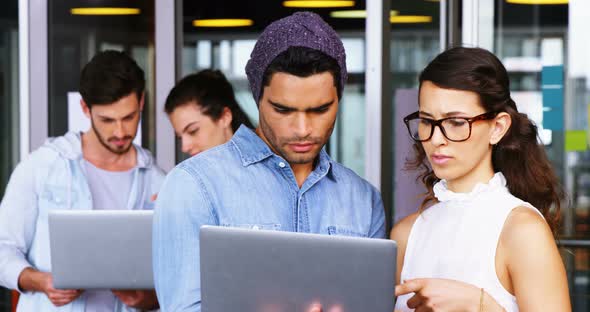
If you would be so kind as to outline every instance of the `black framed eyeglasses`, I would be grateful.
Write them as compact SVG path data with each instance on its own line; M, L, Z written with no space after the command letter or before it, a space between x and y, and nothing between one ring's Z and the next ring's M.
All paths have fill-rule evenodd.
M449 140L455 142L462 142L467 140L471 137L472 124L477 121L494 119L497 116L498 112L487 112L470 118L464 117L449 117L436 120L428 118L419 117L419 112L414 112L403 119L406 125L410 135L413 140L419 142L424 142L430 140L434 132L434 128L438 126L445 137Z

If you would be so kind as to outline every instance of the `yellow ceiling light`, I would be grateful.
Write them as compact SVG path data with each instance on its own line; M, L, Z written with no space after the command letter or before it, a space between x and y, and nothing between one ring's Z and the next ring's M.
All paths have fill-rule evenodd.
M410 15L399 15L399 11L392 10L390 13L390 23L428 23L432 22L432 16ZM332 11L329 15L333 18L366 18L367 14L365 10L347 10L345 11Z
M397 23L395 24L402 23L428 23L432 22L432 17L430 16L416 15L398 15L394 16L390 16L390 23Z
M506 0L507 3L516 4L539 5L559 5L568 4L570 0Z
M326 8L347 7L352 7L355 5L355 1L327 0L326 1L320 0L308 0L306 1L284 1L283 4L284 7L299 8Z
M252 26L254 23L252 19L202 19L193 21L193 26L198 27L243 27Z
M366 18L367 15L366 10L346 10L344 11L332 11L329 15L333 18ZM391 11L390 12L390 16L394 16L400 13L399 12L394 10L393 10Z
M140 14L140 9L136 8L112 7L87 7L85 8L72 8L70 11L72 15L136 15Z

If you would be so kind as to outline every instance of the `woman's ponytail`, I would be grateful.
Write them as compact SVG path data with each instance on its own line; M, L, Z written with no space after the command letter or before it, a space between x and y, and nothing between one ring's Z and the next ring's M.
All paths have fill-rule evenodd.
M507 181L507 187L513 195L531 204L541 211L551 228L555 231L559 221L561 202L565 195L559 184L556 176L546 155L543 145L539 143L538 128L526 115L517 111L514 102L511 98L504 109L509 114L512 120L512 124L509 130L499 143L494 147L492 155L492 163L496 172L502 172Z

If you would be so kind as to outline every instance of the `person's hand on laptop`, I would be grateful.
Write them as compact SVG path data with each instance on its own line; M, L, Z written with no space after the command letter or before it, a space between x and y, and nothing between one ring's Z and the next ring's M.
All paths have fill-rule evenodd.
M323 309L321 304L313 304L307 312L344 312L344 311L341 306L337 305L335 305L326 310Z
M342 307L337 305L326 311L323 310L321 305L319 304L315 304L311 306L311 307L307 312L344 312L343 308ZM394 310L394 312L401 312L398 310Z
M418 310L423 309L430 311L464 311L477 310L480 306L482 300L481 296L485 294L486 311L500 311L501 307L490 297L482 291L482 289L470 284L450 279L426 278L418 278L404 281L405 282L395 287L395 296L415 293L407 302L409 308Z
M159 306L155 291L156 290L111 290L113 294L117 297L127 306L132 308L148 310L157 309Z
M53 281L51 273L41 272L29 267L23 270L19 276L18 283L20 289L26 291L36 291L45 293L49 300L57 307L63 306L70 303L80 296L83 291L81 290L67 290L55 289L53 286Z

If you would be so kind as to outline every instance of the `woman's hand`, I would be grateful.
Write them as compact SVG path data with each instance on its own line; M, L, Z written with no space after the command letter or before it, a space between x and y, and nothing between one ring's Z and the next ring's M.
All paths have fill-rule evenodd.
M396 286L395 291L396 296L415 293L407 302L408 307L413 309L417 312L434 311L461 311L476 312L480 311L480 307L482 294L482 290L473 285L449 279L422 278L418 279L407 280L402 284ZM491 311L504 311L495 300L483 291L483 304L486 312Z

